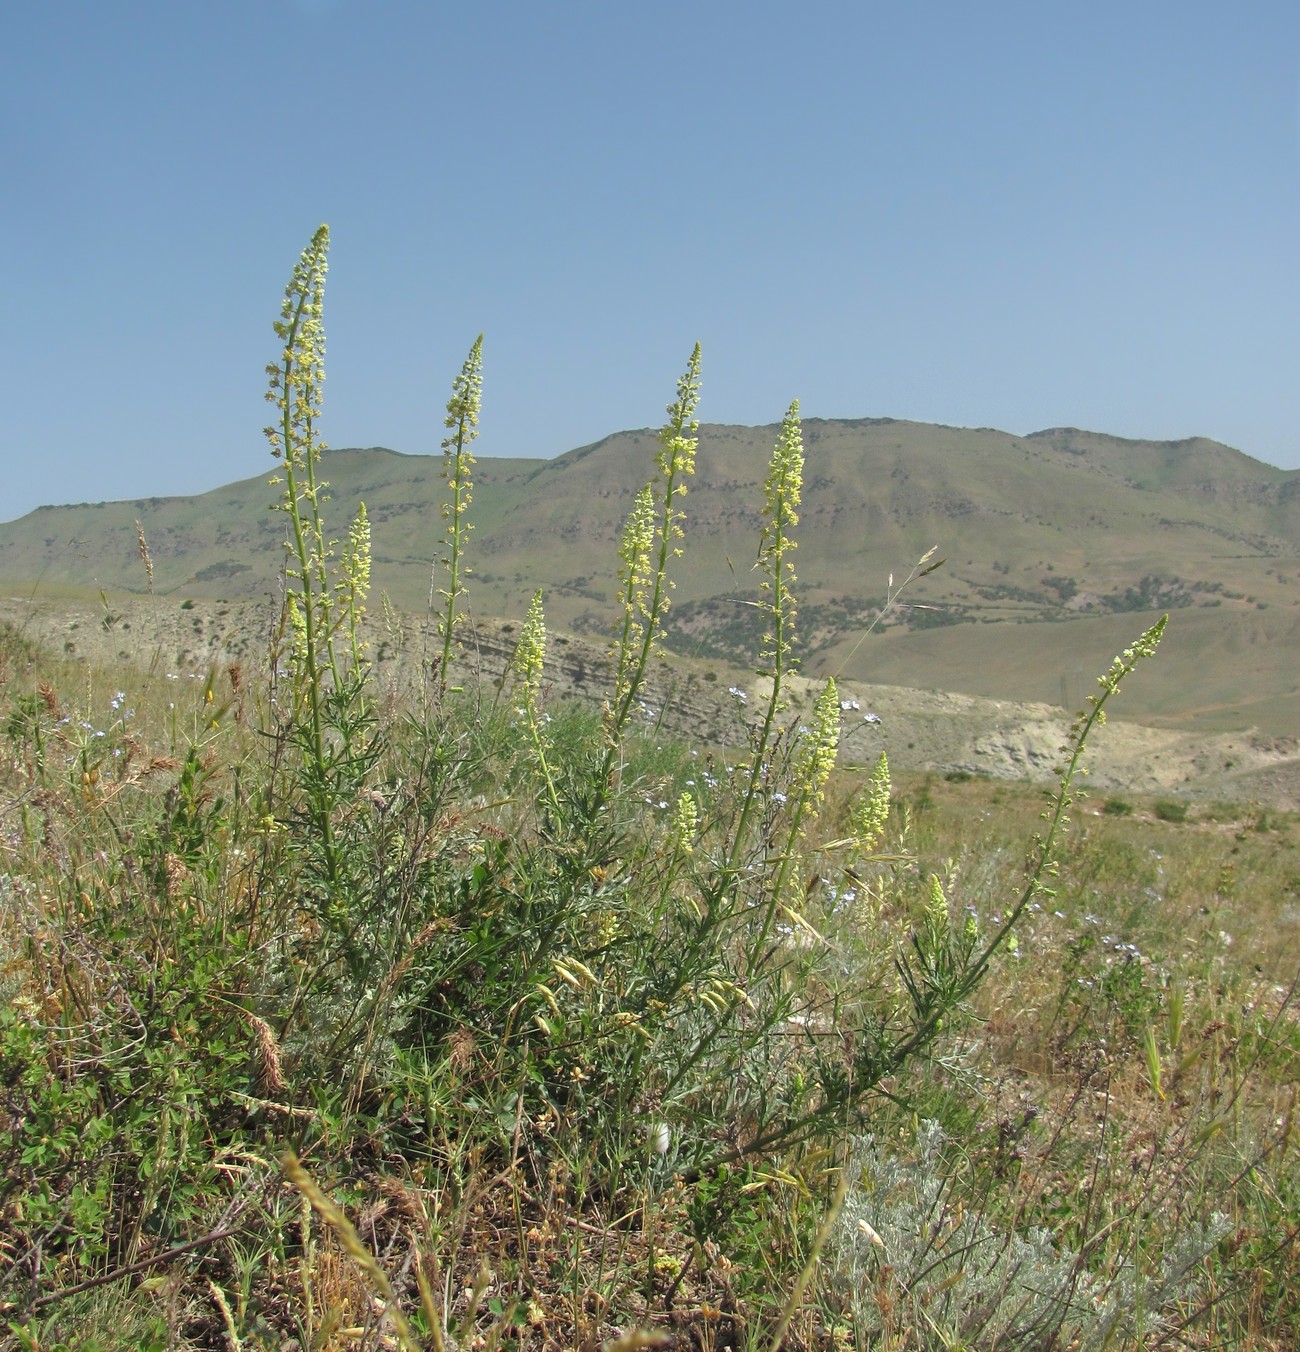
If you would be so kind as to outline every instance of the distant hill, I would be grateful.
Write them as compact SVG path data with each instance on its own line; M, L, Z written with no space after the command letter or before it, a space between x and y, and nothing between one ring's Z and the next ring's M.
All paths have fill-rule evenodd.
M1125 708L1146 718L1224 728L1254 725L1284 734L1300 726L1300 471L1281 471L1213 441L1137 442L1067 428L1021 436L884 419L805 421L807 461L796 561L805 673L840 671L856 679L1053 703L1076 704L1114 653L1161 610L1175 611L1161 662L1130 687ZM626 431L548 461L483 458L474 470L471 600L482 615L520 616L536 586L545 588L551 625L596 636L611 625L616 542L635 490L653 474L655 433ZM276 492L260 476L193 497L42 508L0 528L0 575L9 587L90 587L136 592L145 590L134 522L145 527L159 594L174 597L257 597L273 591L282 559L283 517L269 509ZM696 656L745 663L762 637L754 573L762 485L776 427L703 426L696 475L684 500L687 536L674 599L670 647ZM364 498L374 531L375 580L399 608L422 612L428 601L431 561L442 542L440 459L375 449L327 451L323 468L334 498L328 509L337 534ZM915 561L935 544L946 564L914 587L867 639L863 633Z

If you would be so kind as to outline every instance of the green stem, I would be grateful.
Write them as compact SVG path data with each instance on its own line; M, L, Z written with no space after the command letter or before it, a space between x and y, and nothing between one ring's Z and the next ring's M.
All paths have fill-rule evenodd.
M452 654L453 631L456 620L456 604L461 585L460 564L462 548L460 517L463 510L462 501L466 473L463 461L465 427L463 419L457 425L456 446L453 458L454 467L451 479L452 504L451 549L448 565L448 596L443 638L443 649L439 677L439 688L441 695L446 693Z

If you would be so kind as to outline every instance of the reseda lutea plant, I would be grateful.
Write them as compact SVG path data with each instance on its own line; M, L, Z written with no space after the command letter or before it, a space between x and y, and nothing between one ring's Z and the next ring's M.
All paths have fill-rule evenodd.
M602 767L607 773L612 769L619 746L645 682L648 666L670 604L669 562L683 553L676 543L683 538L682 523L686 517L676 500L688 491L687 479L695 473L698 422L695 415L700 389L701 348L697 342L677 387L677 399L668 406L669 421L659 433L658 476L641 488L625 527L619 549L620 598L622 610L614 649L615 663L614 690L605 712L609 747Z
M652 751L633 722L670 604L673 567L686 544L684 498L696 465L701 353L695 346L669 406L651 476L635 498L620 541L610 687L598 724L547 710L544 594L533 595L514 660L516 724L469 773L466 733L448 679L468 598L472 454L481 404L482 338L473 345L447 407L444 455L446 546L433 586L441 601L436 699L400 745L379 735L369 703L361 619L369 566L363 515L336 573L323 521L317 428L324 344L321 321L327 235L319 231L294 272L277 332L285 347L270 390L282 418L268 433L285 466L293 745L299 750L281 814L293 840L278 886L321 899L316 918L332 937L294 981L289 1013L275 1030L291 1049L341 1068L351 1103L386 1102L408 1151L438 1153L443 1132L504 1158L531 1158L536 1178L562 1166L603 1195L646 1206L676 1179L697 1183L727 1164L772 1158L813 1142L836 1149L848 1131L867 1126L877 1093L905 1094L909 1072L978 986L1018 917L1045 887L1085 739L1124 677L1160 638L1158 625L1111 672L1075 735L1055 807L1006 922L990 936L949 916L950 902L935 879L902 945L838 903L858 885L873 893L875 912L912 906L898 864L879 854L889 815L889 768L882 758L836 839L819 822L839 751L841 710L835 680L825 680L810 707L796 707L795 545L805 461L797 400L787 410L762 489L758 606L766 623L759 669L768 686L743 759L717 776L645 770ZM482 797L485 770L498 792Z
M370 1343L384 1339L388 1318L409 1346L512 1338L520 1345L602 1346L618 1327L673 1320L675 1298L734 1302L764 1342L781 1342L832 1226L819 1201L885 1097L906 1099L925 1055L987 978L1023 911L1047 890L1084 742L1132 668L1155 648L1163 621L1118 661L1074 731L1062 783L1022 880L988 933L889 841L897 822L885 757L860 787L836 779L843 711L834 678L799 692L795 552L805 457L797 401L787 409L763 485L755 605L765 621L754 710L740 754L671 746L638 720L687 536L685 502L697 455L701 354L692 350L618 544L607 693L599 710L551 700L543 592L532 595L506 689L477 686L468 660L473 443L481 406L482 338L473 344L446 406L444 537L432 578L431 699L376 699L365 640L371 542L364 507L335 546L320 467L327 230L320 229L295 267L275 329L281 348L269 385L286 545L283 621L265 684L209 674L189 742L149 761L122 727L119 758L73 743L68 715L48 687L15 707L7 725L24 844L0 876L0 978L17 993L0 1013L0 1243L16 1276L0 1275L5 1317L25 1321L77 1292L173 1263L186 1306L209 1310L203 1345L326 1346L365 1309ZM326 1195L331 1177L383 1192L363 1234ZM379 1303L342 1295L341 1250ZM201 1283L177 1260L211 1251ZM290 1212L274 1160L307 1205ZM111 793L95 779L120 763Z
M709 792L693 779L680 782L666 830L626 812L639 790L631 774L637 743L628 720L669 602L668 564L681 553L683 474L694 471L699 352L696 348L660 436L659 475L639 492L620 544L620 603L614 648L615 685L604 716L605 753L590 769L563 774L546 734L542 679L543 594L534 595L515 663L523 719L539 779L545 829L532 848L551 856L554 877L582 860L611 899L596 929L572 923L587 907L584 883L558 909L571 915L549 934L547 952L563 983L527 978L510 1008L531 1008L545 1042L527 1052L545 1064L549 1112L582 1108L581 1121L606 1140L635 1138L637 1120L652 1117L675 1126L673 1162L693 1178L724 1162L784 1149L865 1122L873 1096L888 1082L896 1093L908 1070L973 993L1020 914L1045 888L1084 740L1122 679L1157 643L1162 625L1153 628L1107 680L1090 716L1080 722L1049 828L1030 861L1024 893L1006 908L1012 919L989 937L971 923L953 924L943 887L934 879L908 948L889 952L884 969L828 900L849 892L865 871L888 893L891 875L873 860L889 805L888 765L882 760L849 817L850 836L826 843L817 837L818 818L838 753L841 713L836 682L828 678L809 709L792 709L789 676L796 666L793 552L805 461L796 401L786 413L763 489L759 606L767 622L760 671L769 684L744 763L730 767L728 785ZM617 783L628 827L614 835L605 806ZM846 967L845 950L864 954Z
M458 605L467 594L465 584L469 569L463 560L471 525L465 518L473 499L472 469L476 461L469 448L476 436L482 396L482 355L483 337L480 333L454 383L452 396L448 403L445 424L452 434L441 443L444 455L443 475L448 487L448 500L441 505L442 517L447 522L445 570L447 576L444 588L433 587L445 602L438 623L442 646L437 677L439 694L445 695L452 661L454 632L465 617Z
M271 383L266 397L279 411L279 419L264 429L274 456L283 463L282 496L277 508L288 516L285 607L289 633L288 653L294 737L300 749L308 809L327 883L336 887L341 880L334 816L345 794L358 790L368 759L364 742L370 717L365 705L366 666L360 632L370 580L370 530L363 502L351 527L342 559L331 569L336 546L326 535L323 510L328 484L318 477L319 461L325 446L317 431L322 404L325 349L323 310L329 236L327 226L321 225L295 267L274 332L284 344L279 361L266 367Z

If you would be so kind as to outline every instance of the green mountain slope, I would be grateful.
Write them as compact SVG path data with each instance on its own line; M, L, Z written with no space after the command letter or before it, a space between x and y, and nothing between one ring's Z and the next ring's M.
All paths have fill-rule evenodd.
M1012 698L1077 703L1094 673L1160 609L1175 611L1160 669L1132 697L1129 712L1225 727L1256 725L1285 733L1300 727L1300 472L1278 470L1212 441L1140 442L1062 428L1026 436L881 419L805 422L807 465L796 559L806 671ZM655 433L632 430L547 461L482 459L474 472L471 597L480 614L520 615L536 586L545 587L551 625L596 635L610 626L616 540L635 491L652 473ZM143 591L135 520L145 529L160 594L233 598L265 595L277 585L284 517L268 509L276 494L260 476L196 497L40 509L0 528L0 577L17 583ZM697 473L683 502L688 517L669 642L678 652L747 663L762 637L754 562L762 482L777 428L702 427ZM327 452L324 472L335 498L328 510L338 535L362 498L372 519L376 582L401 609L424 610L442 537L440 460L374 449ZM878 619L891 588L932 545L946 561Z

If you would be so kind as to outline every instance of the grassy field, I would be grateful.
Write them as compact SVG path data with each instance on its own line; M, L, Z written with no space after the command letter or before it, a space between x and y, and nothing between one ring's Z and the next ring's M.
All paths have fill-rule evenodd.
M834 775L823 825L806 843L809 877L771 1006L748 1047L705 1049L736 1084L699 1071L689 1093L663 1087L683 1026L735 968L699 974L649 1034L654 1063L636 1076L607 1024L654 1010L631 989L645 957L618 950L619 933L662 941L665 807L726 770L713 749L628 738L621 832L595 857L568 860L526 792L516 729L497 719L473 746L458 704L419 734L393 709L381 761L347 810L365 851L365 905L386 904L377 969L354 976L333 921L303 900L313 874L290 803L267 815L276 744L258 746L267 697L252 674L176 682L129 667L95 669L29 651L10 633L5 642L3 981L4 1300L15 1347L379 1347L394 1336L376 1279L337 1214L286 1179L283 1156L293 1149L381 1263L424 1346L465 1328L508 1346L597 1346L633 1325L683 1346L765 1347L788 1312L787 1347L854 1347L1051 1346L1044 1329L1093 1326L1109 1300L1141 1316L1110 1345L1288 1348L1300 1332L1293 1120L1300 1051L1293 982L1300 965L1300 832L1292 815L1110 795L1078 803L1052 888L1031 903L988 973L925 1050L809 1138L752 1149L763 1096L826 1076L866 1027L814 959L852 960L872 1001L898 1018L899 975L941 883L950 927L992 931L1023 888L1025 848L1042 825L1043 789L957 774L902 777L877 859L826 883L860 778ZM599 738L599 718L570 711L553 735L570 756ZM1161 1276L1188 1234L1205 1235L1171 1285ZM827 1217L837 1216L797 1302L790 1299ZM456 747L454 783L429 751L450 737ZM526 990L548 1030L510 1013ZM1051 1313L1023 1303L1049 1280ZM855 1180L835 1212L841 1169Z
M9 1347L54 1348L494 1348L921 1349L1292 1348L1300 1335L1300 1180L1293 1129L1300 1064L1300 833L1296 817L1267 808L1107 789L1084 797L1087 744L1130 688L1159 667L1163 622L1134 628L1064 736L1056 784L1017 784L969 772L902 774L857 747L863 711L832 679L801 683L796 539L806 467L797 405L785 416L755 498L761 679L728 693L738 732L726 742L671 733L654 706L655 639L664 633L697 449L698 349L681 379L610 557L608 658L584 699L558 699L551 680L562 644L535 592L499 675L479 662L466 587L481 349L472 349L447 405L444 543L417 676L394 683L374 657L403 619L369 615L370 522L329 522L316 484L324 230L304 253L286 295L272 384L287 597L237 659L184 670L142 658L132 629L117 660L42 646L14 624L0 625L0 1155L0 1314Z

